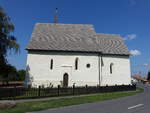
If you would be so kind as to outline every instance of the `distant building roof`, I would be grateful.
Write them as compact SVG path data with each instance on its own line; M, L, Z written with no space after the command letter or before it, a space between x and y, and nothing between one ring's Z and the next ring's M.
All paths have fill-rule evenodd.
M143 81L148 81L146 79L137 74L130 76L135 79Z
M40 50L59 51L69 51L88 52L99 52L104 54L129 55L129 52L121 36L117 35L105 34L97 34L94 30L93 25L72 24L55 24L43 23L39 23L35 25L31 38L31 39L27 47L27 50Z

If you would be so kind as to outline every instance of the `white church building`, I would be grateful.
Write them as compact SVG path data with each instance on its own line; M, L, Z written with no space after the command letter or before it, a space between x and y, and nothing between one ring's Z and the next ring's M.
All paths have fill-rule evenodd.
M26 49L28 51L27 58L27 66L26 71L27 69L26 82L25 80L26 85L30 85L33 87L43 86L47 87L51 85L55 87L59 85L63 87L73 86L71 85L75 84L77 86L86 86L84 85L93 86L98 86L96 85L104 86L109 85L107 86L114 85L127 85L131 84L130 60L129 52L124 42L122 37L120 35L106 34L100 34L95 32L93 25L73 24L60 24L56 23L52 24L48 23L37 23L34 28L30 41Z

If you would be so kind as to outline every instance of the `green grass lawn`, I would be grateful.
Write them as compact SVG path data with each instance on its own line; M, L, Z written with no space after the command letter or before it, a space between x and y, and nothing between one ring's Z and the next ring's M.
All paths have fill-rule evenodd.
M117 92L111 93L96 94L98 95L88 96L79 97L67 98L55 99L43 101L26 102L22 103L17 103L17 106L14 108L9 109L5 110L0 110L0 113L22 113L34 111L39 111L41 110L53 108L65 106L81 104L94 102L99 101L107 100L117 98L128 96L131 96L144 91L142 90L144 89L139 88L138 87L136 91Z

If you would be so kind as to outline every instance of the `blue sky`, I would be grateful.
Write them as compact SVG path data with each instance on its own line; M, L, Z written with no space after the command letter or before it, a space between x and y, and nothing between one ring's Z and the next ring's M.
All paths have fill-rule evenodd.
M8 53L9 64L10 63L15 66L19 69L25 68L26 64L27 51L25 49L29 40L34 26L36 22L45 23L53 23L53 19L54 11L56 7L59 9L59 23L74 24L94 24L96 32L101 33L119 34L125 38L125 42L128 46L129 50L132 50L132 54L136 55L131 57L131 65L132 73L137 73L141 72L143 76L150 69L150 53L149 55L150 43L150 0L0 0L0 4L11 18L12 22L15 26L15 30L14 35L16 36L21 47L21 53L16 55Z

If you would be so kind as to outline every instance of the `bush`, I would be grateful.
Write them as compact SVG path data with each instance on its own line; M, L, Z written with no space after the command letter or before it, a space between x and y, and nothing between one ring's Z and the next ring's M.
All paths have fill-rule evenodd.
M24 81L25 80L26 72L25 70L21 69L22 70L18 70L18 78L19 80Z
M150 70L147 75L147 80L150 80Z

